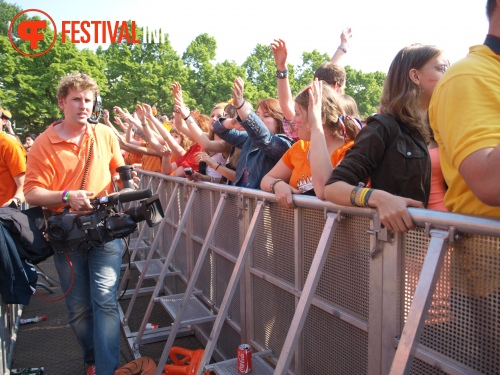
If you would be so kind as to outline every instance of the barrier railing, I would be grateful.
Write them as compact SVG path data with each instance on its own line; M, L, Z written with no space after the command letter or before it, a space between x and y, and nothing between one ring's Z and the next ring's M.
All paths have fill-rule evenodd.
M13 357L14 346L16 339L18 324L22 311L22 305L16 304L4 304L0 296L0 313L1 317L0 328L0 344L1 348L0 361L0 373L2 374L9 375Z
M208 183L195 183L183 179L141 171L141 186L157 187L164 206L170 205L160 232L154 228L146 234L149 241L159 245L161 253L169 258L168 269L178 276L161 279L160 288L166 295L180 294L194 286L196 297L213 313L225 312L222 326L214 330L214 322L203 322L192 327L199 339L213 349L213 359L225 361L235 357L237 346L243 342L251 344L256 352L272 353L267 358L277 373L314 374L443 374L500 373L500 319L499 312L500 268L500 221L421 209L409 209L417 229L401 234L389 233L381 227L376 209L337 206L313 197L294 196L295 210L278 207L272 194L261 191ZM242 249L248 250L250 246L240 278L232 277ZM200 270L194 266L201 251L208 253ZM225 204L213 221L221 194L225 194ZM226 291L231 280L238 283L227 300ZM139 351L143 342L137 341L142 332L133 339L133 350ZM126 314L145 314L130 307ZM259 210L259 220L252 220L257 206ZM244 239L251 232L251 244ZM308 275L311 268L318 274Z

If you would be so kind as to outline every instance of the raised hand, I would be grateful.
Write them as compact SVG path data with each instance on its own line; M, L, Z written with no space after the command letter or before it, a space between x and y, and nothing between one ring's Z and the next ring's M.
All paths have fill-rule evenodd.
M314 81L308 89L309 93L308 118L311 128L317 129L322 127L322 116L321 112L322 106L322 81L315 79Z
M237 108L241 107L243 105L244 101L243 95L244 91L244 82L242 78L241 77L237 77L234 82L234 86L232 90L233 96L233 105Z
M351 27L346 27L348 28L343 29L340 36L340 45L345 47L348 48L349 46L349 41L352 37L352 31Z
M143 124L145 123L145 115L146 115L143 107L139 104L137 104L135 114L136 114L138 118L142 125Z
M275 62L277 69L282 71L287 69L287 50L286 43L281 39L276 39L270 44L270 48L272 51L274 56Z
M142 107L144 116L149 118L153 116L153 110L151 106L149 104L143 103Z

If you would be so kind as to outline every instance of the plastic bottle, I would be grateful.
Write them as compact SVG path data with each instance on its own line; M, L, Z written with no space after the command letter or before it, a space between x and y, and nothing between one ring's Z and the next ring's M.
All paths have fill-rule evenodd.
M30 318L22 318L19 320L19 324L21 325L23 324L34 323L42 321L44 321L48 318L44 315L39 315L41 316L37 316Z

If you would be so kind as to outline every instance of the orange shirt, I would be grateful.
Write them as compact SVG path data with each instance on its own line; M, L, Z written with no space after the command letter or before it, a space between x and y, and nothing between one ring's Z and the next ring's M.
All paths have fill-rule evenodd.
M15 194L17 187L14 177L26 172L26 151L20 143L10 136L3 132L0 132L0 206L8 202Z
M145 170L155 172L161 172L162 161L161 157L150 155L148 155L144 154L142 158L142 168Z
M27 167L24 188L25 194L38 187L44 188L52 191L75 190L80 190L89 153L91 141L93 139L93 148L84 190L94 192L96 196L103 196L114 191L111 179L115 174L116 168L125 164L120 151L118 141L112 131L108 127L101 124L92 125L88 124L80 146L61 138L57 133L55 129L61 122L54 123L37 138L31 149ZM50 207L54 211L60 211L67 204L63 204L59 206Z
M282 157L282 160L286 166L292 170L292 172L289 183L293 187L298 189L303 193L313 189L313 176L311 176L311 169L308 157L310 145L310 141L299 140L292 145L285 153ZM335 167L343 158L347 150L353 146L354 141L350 140L340 147L331 154L330 159L332 166Z
M142 163L142 157L143 157L142 153L134 153L127 151L124 154L124 160L127 165L131 165L135 164Z

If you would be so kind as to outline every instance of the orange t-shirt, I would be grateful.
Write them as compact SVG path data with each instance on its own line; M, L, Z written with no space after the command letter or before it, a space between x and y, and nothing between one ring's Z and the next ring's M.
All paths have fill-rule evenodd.
M27 164L27 169L24 187L25 194L38 187L53 191L74 190L80 190L88 158L91 141L93 138L93 148L85 184L83 189L92 192L101 197L114 191L112 181L116 168L125 164L120 151L119 143L112 131L107 126L100 124L92 125L88 124L80 146L76 144L63 139L58 135L55 129L61 122L54 123L37 138L31 149ZM60 211L67 204L63 204L49 208L54 211Z
M292 145L285 153L282 157L282 160L286 166L292 170L292 172L289 183L292 187L296 188L303 193L307 192L313 188L313 179L311 175L311 169L308 157L308 154L310 146L310 141L299 140ZM346 151L353 146L354 141L350 140L341 147L334 151L331 156L330 159L332 166L335 167L342 159L345 155Z
M124 155L124 160L127 165L131 165L135 164L142 163L143 154L141 153L134 153L127 151L125 151L123 157Z
M150 155L144 154L142 158L142 168L145 170L155 172L161 172L162 162L162 161L161 157Z
M1 206L8 202L14 195L17 189L17 186L15 182L14 177L26 172L26 152L23 146L13 138L3 132L0 132L0 182L0 206Z

